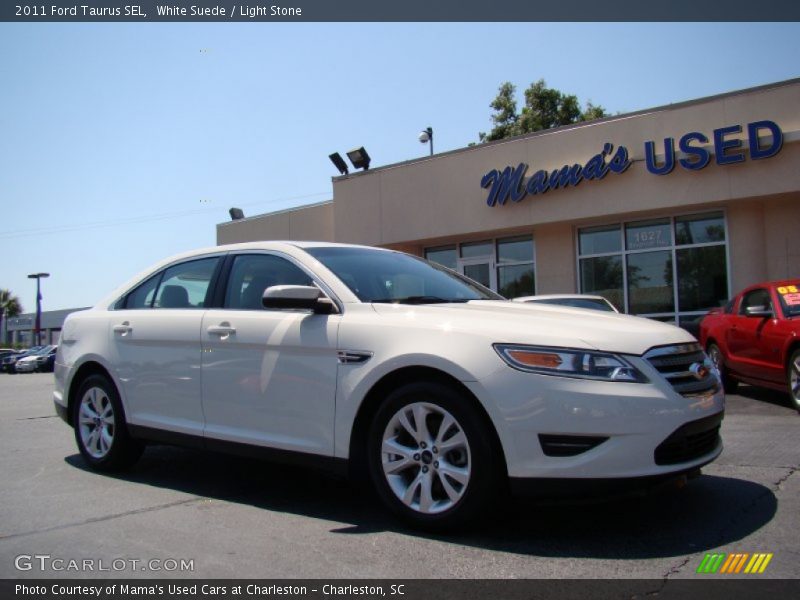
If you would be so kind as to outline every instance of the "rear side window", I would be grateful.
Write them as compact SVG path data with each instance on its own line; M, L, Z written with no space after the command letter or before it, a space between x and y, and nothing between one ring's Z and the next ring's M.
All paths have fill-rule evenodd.
M215 257L177 264L164 271L152 308L161 309L172 309L205 308L210 285L219 257Z
M252 310L263 310L262 298L265 288L277 285L297 285L308 286L313 285L312 278L301 269L289 261L279 256L261 254L259 255L237 255L234 259L226 291L225 308Z

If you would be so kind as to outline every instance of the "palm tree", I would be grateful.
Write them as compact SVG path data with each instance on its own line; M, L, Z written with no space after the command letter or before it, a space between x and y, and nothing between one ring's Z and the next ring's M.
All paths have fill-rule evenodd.
M0 289L0 344L5 343L5 336L3 328L4 319L18 316L23 310L23 309L18 297L12 294L10 290L4 289Z

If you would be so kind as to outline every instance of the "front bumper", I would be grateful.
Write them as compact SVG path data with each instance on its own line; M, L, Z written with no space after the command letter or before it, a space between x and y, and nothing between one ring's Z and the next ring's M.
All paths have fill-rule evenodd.
M701 475L700 467L693 468L665 474L627 478L602 478L580 479L542 478L510 478L510 486L512 494L540 501L553 501L583 504L602 502L622 498L646 496L684 487L688 481Z
M651 382L642 384L582 380L519 372L506 366L478 382L464 382L482 402L496 426L503 448L510 478L523 479L578 480L605 480L660 477L690 472L714 460L723 450L716 429L724 416L724 394L719 386L702 395L684 396L676 392L668 382L643 359L629 357ZM588 440L585 448L575 453L553 451L547 444L551 440L567 445ZM702 431L689 431L690 439L684 427L699 420L710 424ZM655 454L660 446L659 459Z
M71 424L69 419L67 407L62 405L58 401L54 399L54 405L56 414L66 423L71 426Z
M14 367L16 372L20 373L27 372L34 372L37 367L37 362L17 362Z

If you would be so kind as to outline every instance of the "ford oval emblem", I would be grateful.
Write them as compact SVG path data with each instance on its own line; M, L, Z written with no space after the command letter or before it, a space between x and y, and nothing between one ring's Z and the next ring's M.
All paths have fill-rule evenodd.
M709 373L709 369L702 363L694 363L689 367L689 371L693 374L696 379L701 380L705 379Z

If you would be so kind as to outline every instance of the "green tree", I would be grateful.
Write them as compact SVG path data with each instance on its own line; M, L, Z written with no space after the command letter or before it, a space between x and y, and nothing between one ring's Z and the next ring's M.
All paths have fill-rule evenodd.
M578 122L591 120L607 116L605 109L588 101L583 111L576 96L566 94L554 88L548 88L544 79L538 81L531 84L524 93L525 105L520 112L517 112L517 103L515 97L516 87L508 81L500 85L497 96L489 106L495 111L491 118L495 126L488 134L483 132L479 133L480 142L493 141Z
M17 316L24 310L17 296L13 295L8 289L0 289L0 338L0 344L5 343L3 324L5 319Z

